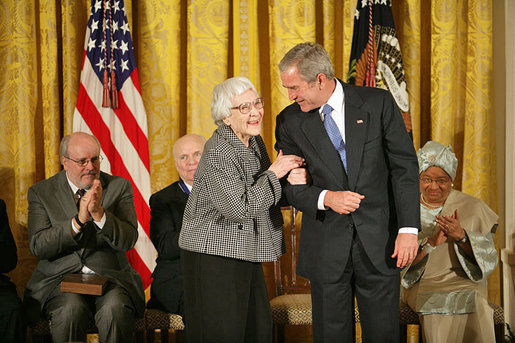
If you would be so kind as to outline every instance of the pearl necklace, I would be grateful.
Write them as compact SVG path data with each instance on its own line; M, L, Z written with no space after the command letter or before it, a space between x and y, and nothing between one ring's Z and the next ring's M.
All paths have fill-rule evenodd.
M425 206L430 209L435 209L439 208L443 206L443 204L438 206L431 205L426 201L425 200L422 193L421 194L421 201L423 204Z

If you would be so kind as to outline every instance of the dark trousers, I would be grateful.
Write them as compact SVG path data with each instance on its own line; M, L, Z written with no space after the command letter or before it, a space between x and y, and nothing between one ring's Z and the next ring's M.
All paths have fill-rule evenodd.
M9 280L1 279L2 277L0 274L0 342L11 343L25 342L25 335L26 327L23 320L21 301L17 295L15 286Z
M72 341L86 341L86 335L93 322L98 327L100 342L131 342L135 325L135 310L131 299L125 290L121 287L109 282L103 295L97 296L61 292L59 286L52 292L44 308L45 314L51 321L51 329L53 341L57 343Z
M161 275L158 277L154 277L151 286L151 296L147 304L147 308L152 309L158 309L170 313L179 314L184 318L184 310L183 287L184 281L182 275L171 275L167 277Z
M362 343L376 342L380 343L399 342L399 307L400 277L398 272L392 275L383 275L376 270L367 256L356 232L354 231L350 255L344 273L336 283L323 283L315 281L311 281L311 287L313 310L313 332L314 342L326 343L341 342L355 342L354 294L357 300L362 330Z
M185 334L187 343L212 343L272 342L272 323L268 297L261 263L256 263L218 256L203 254L182 250L181 257L184 279L184 300L186 321Z

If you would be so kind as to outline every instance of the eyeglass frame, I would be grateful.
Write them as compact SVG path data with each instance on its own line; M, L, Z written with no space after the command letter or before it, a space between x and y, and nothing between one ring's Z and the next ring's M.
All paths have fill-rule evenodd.
M239 105L240 106L230 107L231 110L235 110L238 109L241 114L245 115L251 112L253 106L256 110L259 110L263 108L264 106L264 98L262 97L258 97L260 98L256 98L254 101L250 102L244 102ZM242 106L246 106L244 105L249 105L249 108L247 112L243 112L242 107ZM261 104L261 107L257 107L256 104Z
M443 186L452 181L450 178L442 178L434 179L427 177L423 177L419 179L421 180L420 181L426 185L429 185L433 183L434 181L437 185L442 186Z
M97 163L101 163L103 159L102 155L100 155L93 157L94 158L77 160L71 158L67 156L62 156L71 161L72 161L81 167L83 167L87 166L88 163L91 163L93 165Z

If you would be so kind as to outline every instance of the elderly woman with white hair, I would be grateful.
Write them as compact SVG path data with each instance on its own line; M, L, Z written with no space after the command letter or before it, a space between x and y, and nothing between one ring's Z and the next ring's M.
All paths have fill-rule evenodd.
M407 269L402 279L402 298L411 308L419 314L425 343L441 342L495 342L493 312L487 301L487 277L497 266L497 255L493 239L498 217L483 201L456 190L452 189L458 163L452 148L430 140L417 153L419 163L421 215L422 230L418 237L420 245L416 259Z
M279 205L282 195L280 179L293 169L302 166L304 162L300 157L280 153L274 163L270 162L264 143L260 135L264 111L263 102L252 83L244 77L233 77L216 86L213 91L212 116L218 127L206 144L194 177L193 187L186 206L179 241L184 279L184 291L186 330L186 341L191 342L271 342L273 330L268 297L261 262L276 260L285 250L283 238L282 218Z

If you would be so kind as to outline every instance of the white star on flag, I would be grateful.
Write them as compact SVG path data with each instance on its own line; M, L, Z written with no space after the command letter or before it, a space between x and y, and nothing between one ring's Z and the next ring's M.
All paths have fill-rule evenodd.
M98 21L93 20L91 26L91 33L95 33L93 32L98 29Z
M100 58L98 63L96 65L98 69L99 67L99 70L102 70L104 66L104 59Z
M128 30L129 32L129 29L128 22L124 22L124 23L121 28L123 30L124 34L125 35Z
M118 22L114 21L113 20L113 24L112 29L113 33L117 33L115 32L119 29L118 26Z
M120 46L119 48L122 52L123 55L125 55L125 54L128 50L128 43L124 41L122 41Z
M94 48L95 48L95 44L96 40L91 39L91 36L90 39L88 43L88 51L89 51Z
M129 70L128 65L127 67L128 61L129 60L122 60L121 65L122 71L121 69L122 73L124 70Z

